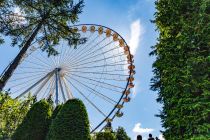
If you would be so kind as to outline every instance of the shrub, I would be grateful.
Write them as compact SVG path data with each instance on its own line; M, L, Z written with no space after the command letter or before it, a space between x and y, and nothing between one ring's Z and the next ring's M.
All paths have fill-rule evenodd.
M119 140L130 140L130 139L125 130L123 127L118 127L115 133L116 133L116 139Z
M52 114L51 120L55 119L57 115L61 109L63 105L61 104L59 105L57 105Z
M109 132L100 132L96 134L96 139L94 140L116 140L116 139L113 133Z
M190 139L205 140L210 139L210 109L210 81L210 52L209 42L210 36L210 18L209 14L210 4L210 0L157 0L156 3L155 23L159 32L158 43L152 48L154 49L150 54L156 56L156 60L153 65L153 71L154 75L152 79L152 90L157 91L158 95L157 101L163 104L163 109L158 116L161 118L162 125L164 128L163 134L165 139L174 140L192 140Z
M72 99L72 100L67 101L60 110L56 117L52 121L49 132L47 138L47 140L86 140L90 139L90 134L88 117L85 106L84 105L81 100L76 99Z
M29 112L27 114L23 121L16 130L12 137L12 140L44 140L48 131L49 123L52 112L51 108L52 108L46 100L41 100L33 105Z
M9 96L7 92L0 92L0 140L3 139L3 140L6 139L10 138L12 136L16 129L23 120L29 110L31 106L34 102L34 97L31 97L30 95L25 99L23 100L13 99Z

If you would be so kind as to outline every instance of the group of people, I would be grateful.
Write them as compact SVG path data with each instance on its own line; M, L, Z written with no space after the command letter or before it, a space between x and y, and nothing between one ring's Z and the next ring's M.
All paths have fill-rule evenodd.
M154 139L152 136L152 134L149 134L149 136L148 140L161 140L157 137ZM142 136L140 135L138 135L137 138L137 140L142 140Z

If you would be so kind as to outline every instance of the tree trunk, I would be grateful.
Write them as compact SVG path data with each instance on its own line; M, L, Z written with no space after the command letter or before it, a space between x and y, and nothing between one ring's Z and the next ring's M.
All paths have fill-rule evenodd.
M40 22L30 37L22 48L18 55L16 56L14 60L10 65L3 75L2 78L1 80L0 78L0 91L2 91L7 82L17 67L23 57L27 51L31 44L34 39L38 33L38 32L41 28L42 26L42 22Z

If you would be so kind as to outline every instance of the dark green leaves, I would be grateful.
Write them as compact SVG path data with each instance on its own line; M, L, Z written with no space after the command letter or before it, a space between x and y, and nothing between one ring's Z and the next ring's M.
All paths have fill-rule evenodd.
M209 42L210 36L210 23L208 22L210 19L208 11L210 5L210 1L202 0L199 1L195 0L180 1L166 0L160 0L155 3L157 11L155 14L155 19L153 22L156 24L160 34L158 39L158 43L154 46L151 55L156 55L157 59L153 65L153 70L154 76L152 79L152 85L151 89L157 91L159 94L157 101L163 104L163 109L159 116L162 120L165 130L163 133L166 139L174 140L193 139L198 139L202 140L209 139L210 127L208 124L210 124L209 118L210 110L207 109L210 108L210 87L210 68L209 70L210 63L208 59L210 52Z
M50 118L52 114L52 108L49 103L45 100L41 100L33 105L29 112L27 114L23 121L16 130L13 136L12 135L12 140L45 140L46 134L47 134L50 122Z
M30 96L26 99L22 101L16 100L18 99L13 99L6 93L1 92L0 95L0 121L0 139L5 139L10 138L10 137L14 132L17 127L22 121L28 111L33 103L34 103L34 97L30 97Z
M28 40L32 33L38 26L41 22L41 27L34 40L33 39L33 43L39 42L38 46L39 45L42 50L46 52L50 55L56 55L58 54L54 47L59 44L61 40L66 40L70 46L75 46L79 44L84 43L84 39L79 37L81 36L71 30L71 26L78 21L78 16L82 11L84 4L83 0L79 0L76 4L73 0L63 0L59 1L51 0L35 0L31 1L27 0L7 0L0 9L0 32L4 35L12 37L12 46L19 45L19 47L23 47Z
M47 138L47 140L71 140L86 140L90 139L90 135L88 115L87 114L86 109L84 105L81 100L75 99L73 99L68 101L61 107L63 108L58 107L54 112L54 113L57 114L56 116L52 121L49 132ZM60 111L57 113L56 112Z

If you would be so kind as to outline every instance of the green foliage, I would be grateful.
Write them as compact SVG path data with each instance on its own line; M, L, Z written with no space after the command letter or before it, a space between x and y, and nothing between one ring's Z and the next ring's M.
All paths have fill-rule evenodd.
M95 140L116 140L116 139L114 134L110 132L100 132L96 134L96 136Z
M53 112L51 119L51 120L55 119L57 115L63 106L62 104L58 105L57 105Z
M0 35L0 44L3 44L4 42L4 41Z
M115 133L116 137L116 140L132 140L128 137L127 133L126 133L124 128L122 127L118 127Z
M157 59L153 65L154 73L152 89L159 92L159 96L157 101L163 104L163 109L158 116L161 118L163 126L165 130L163 134L165 138L170 140L199 139L210 139L210 121L209 117L210 111L210 67L210 46L209 42L210 38L210 18L209 14L210 2L209 0L187 0L183 1L181 0L177 1L171 0L158 0L156 3L155 23L160 34L158 39L158 43L154 46L151 55L155 55Z
M40 27L38 32L35 34L38 35L35 39L39 44L40 48L44 51L48 52L49 55L56 55L57 51L54 48L54 46L59 44L60 38L68 41L70 45L77 45L78 43L82 43L85 39L80 39L80 35L73 32L70 28L70 24L78 22L78 16L82 11L84 4L83 0L79 0L76 4L73 0L66 0L58 1L54 0L50 1L44 0L35 0L31 1L27 0L7 0L5 6L0 7L0 33L11 36L13 41L12 42L12 46L18 45L21 47L23 47L29 39L33 32L36 28ZM12 10L17 7L20 9L19 12Z
M12 99L8 94L9 93L0 92L0 140L3 139L3 140L9 138L14 132L17 127L22 121L28 111L33 103L34 103L34 97L29 96L24 100L21 101L16 99Z
M13 136L12 135L12 140L45 140L46 135L48 131L50 120L50 118L52 114L52 108L49 103L45 100L41 100L33 105L30 110L27 114L23 121L16 130Z
M47 138L49 140L73 140L86 140L90 139L90 134L88 117L85 106L84 105L81 100L76 99L72 99L72 100L67 101L60 110L55 119L53 119L51 124L49 132Z
M82 11L84 4L83 0L79 0L76 4L73 0L20 0L5 0L0 8L0 33L6 36L10 36L12 39L11 45L14 46L18 45L21 49L20 51L13 61L4 73L1 79L0 84L0 90L3 90L4 86L15 70L30 47L32 43L37 45L39 49L48 53L48 56L53 55L57 55L58 53L54 46L59 46L60 40L65 40L69 45L75 47L79 44L82 44L86 42L86 38L82 38L79 33L75 32L70 26L78 21L78 16ZM0 41L2 42L2 38Z

